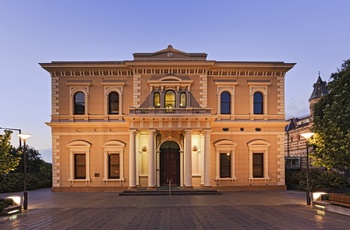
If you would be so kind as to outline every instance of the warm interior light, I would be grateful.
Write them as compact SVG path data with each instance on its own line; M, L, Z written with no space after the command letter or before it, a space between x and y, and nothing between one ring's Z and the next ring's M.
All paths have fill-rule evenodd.
M313 136L315 134L311 132L307 132L309 133L305 133L299 134L307 140Z
M22 139L22 140L26 140L30 137L32 136L29 134L18 134L16 135Z
M21 197L19 196L8 196L10 197L5 197L11 199L12 199L15 204L16 202L16 205L21 205Z
M328 194L324 192L315 192L311 195L313 195L313 201L317 201L321 196L321 195Z

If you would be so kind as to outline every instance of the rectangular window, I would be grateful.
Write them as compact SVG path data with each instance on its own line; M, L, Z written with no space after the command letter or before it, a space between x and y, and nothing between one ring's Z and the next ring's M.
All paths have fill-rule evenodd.
M120 161L119 154L109 154L108 158L109 172L109 178L114 179L119 179L120 177Z
M262 178L264 177L263 164L263 153L253 153L253 177L256 178Z
M220 153L220 178L231 178L231 154L229 153Z
M75 175L74 173L75 179L86 179L86 155L84 154L75 154L74 157L74 165Z
M300 169L301 167L301 162L299 157L292 157L294 158L290 157L292 158L286 158L286 162L285 167L287 169Z

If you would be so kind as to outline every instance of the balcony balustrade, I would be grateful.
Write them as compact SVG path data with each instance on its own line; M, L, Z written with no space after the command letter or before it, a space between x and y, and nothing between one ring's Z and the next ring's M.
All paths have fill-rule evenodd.
M130 108L130 114L141 115L187 115L191 114L192 115L194 114L199 115L204 114L206 115L211 114L211 108Z

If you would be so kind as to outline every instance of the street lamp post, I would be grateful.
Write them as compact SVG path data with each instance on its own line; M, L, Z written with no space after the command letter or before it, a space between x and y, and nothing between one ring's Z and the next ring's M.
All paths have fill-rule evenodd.
M23 200L23 209L26 210L27 210L28 204L27 184L27 174L26 170L27 166L27 156L26 150L27 152L26 144L26 140L32 135L28 134L18 134L19 138L24 141L23 154L24 163L23 161L24 167L24 183Z
M307 158L306 167L307 167L306 178L307 185L306 192L306 199L307 205L309 205L311 204L310 183L310 176L309 159L309 149L308 140L315 134L311 132L307 133L299 134L306 139L306 160Z

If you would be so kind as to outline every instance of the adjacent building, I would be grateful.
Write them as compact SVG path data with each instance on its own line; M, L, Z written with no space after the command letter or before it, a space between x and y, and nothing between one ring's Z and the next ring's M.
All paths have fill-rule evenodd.
M133 53L133 60L117 61L96 61L52 62L39 64L51 75L52 89L52 106L51 119L47 124L52 129L53 191L108 191L144 188L151 189L171 185L187 189L200 188L211 188L237 190L244 189L285 189L285 122L285 75L296 63L272 62L217 61L207 59L207 53L189 53L178 50L169 45L166 49L151 53Z
M315 103L319 101L319 99L329 93L326 87L327 83L321 79L320 74L317 80L313 86L313 90L309 99L310 114L301 117L291 118L287 121L290 123L286 126L285 150L286 156L286 169L306 169L307 160L306 149L306 140L300 134L304 133L311 132L313 117L313 107ZM312 146L308 146L310 151L312 150Z

